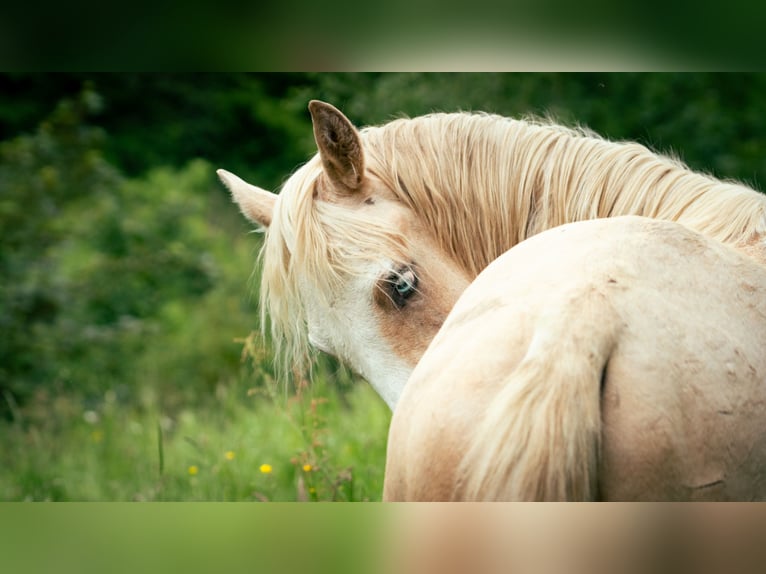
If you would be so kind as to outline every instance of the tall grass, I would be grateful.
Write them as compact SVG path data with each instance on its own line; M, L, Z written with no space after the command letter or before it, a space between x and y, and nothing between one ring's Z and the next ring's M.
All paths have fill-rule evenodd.
M373 501L381 499L385 444L390 413L370 387L327 363L318 366L312 383L289 391L276 384L254 354L260 347L252 336L245 341L245 351L255 366L254 372L217 386L209 403L203 407L187 407L164 413L151 389L143 389L142 399L135 404L122 404L116 392L108 390L97 406L89 406L71 395L40 392L33 403L0 428L3 447L0 456L0 500L107 501Z

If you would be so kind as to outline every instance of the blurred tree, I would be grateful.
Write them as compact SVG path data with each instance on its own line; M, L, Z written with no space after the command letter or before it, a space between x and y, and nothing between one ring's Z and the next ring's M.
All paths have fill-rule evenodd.
M0 231L2 235L0 299L0 390L6 399L0 403L5 410L28 399L35 391L101 392L106 388L130 385L135 380L134 367L153 334L163 328L158 318L167 304L196 300L212 289L219 266L209 250L222 241L207 222L208 190L213 189L214 169L203 161L192 162L180 172L167 168L155 168L142 180L124 180L104 158L105 132L87 122L101 107L101 97L87 86L76 99L62 101L33 134L20 136L0 144Z
M62 97L75 97L85 82L104 97L98 123L112 136L104 144L104 154L120 171L129 176L139 176L157 165L182 166L191 159L202 158L259 180L263 186L276 187L285 175L312 151L310 124L305 102L296 103L290 96L296 89L312 84L313 80L305 74L80 74L28 74L0 75L0 138L5 139L33 128Z
M86 117L98 111L101 105L100 96L86 88L77 99L62 101L32 135L18 137L0 144L0 229L3 245L0 255L0 329L0 388L8 401L17 400L29 393L36 381L54 378L56 374L52 364L46 360L47 351L40 337L41 328L54 322L67 303L65 291L57 274L53 248L70 237L65 213L93 193L102 193L119 184L119 175L104 161L101 151L104 135L101 130L83 123Z

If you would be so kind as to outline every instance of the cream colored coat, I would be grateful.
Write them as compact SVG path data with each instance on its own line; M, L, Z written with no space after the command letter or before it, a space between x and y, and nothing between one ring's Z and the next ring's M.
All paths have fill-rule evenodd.
M766 269L729 247L708 239L677 224L634 217L621 217L566 225L540 234L513 248L490 265L462 295L411 376L393 418L389 438L385 490L386 500L766 500Z

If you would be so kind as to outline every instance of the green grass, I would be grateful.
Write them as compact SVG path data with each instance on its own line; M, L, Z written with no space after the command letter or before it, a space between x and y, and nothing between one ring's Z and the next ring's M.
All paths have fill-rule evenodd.
M141 401L123 405L114 391L107 391L95 408L69 395L40 394L14 421L0 425L0 500L97 501L379 501L382 490L386 437L391 413L366 383L349 384L349 375L318 368L311 384L292 394L272 382L258 382L259 373L217 387L207 405L181 408L171 414L161 411L156 395L146 388Z

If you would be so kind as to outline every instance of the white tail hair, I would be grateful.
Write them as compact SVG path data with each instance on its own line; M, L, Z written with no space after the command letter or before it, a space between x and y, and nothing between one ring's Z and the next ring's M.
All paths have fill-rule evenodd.
M457 500L550 501L585 501L597 498L597 470L600 447L601 421L600 401L602 381L607 363L618 337L620 323L606 297L593 289L547 311L538 323L526 354L518 366L511 374L479 425L458 471L459 480L453 496Z

